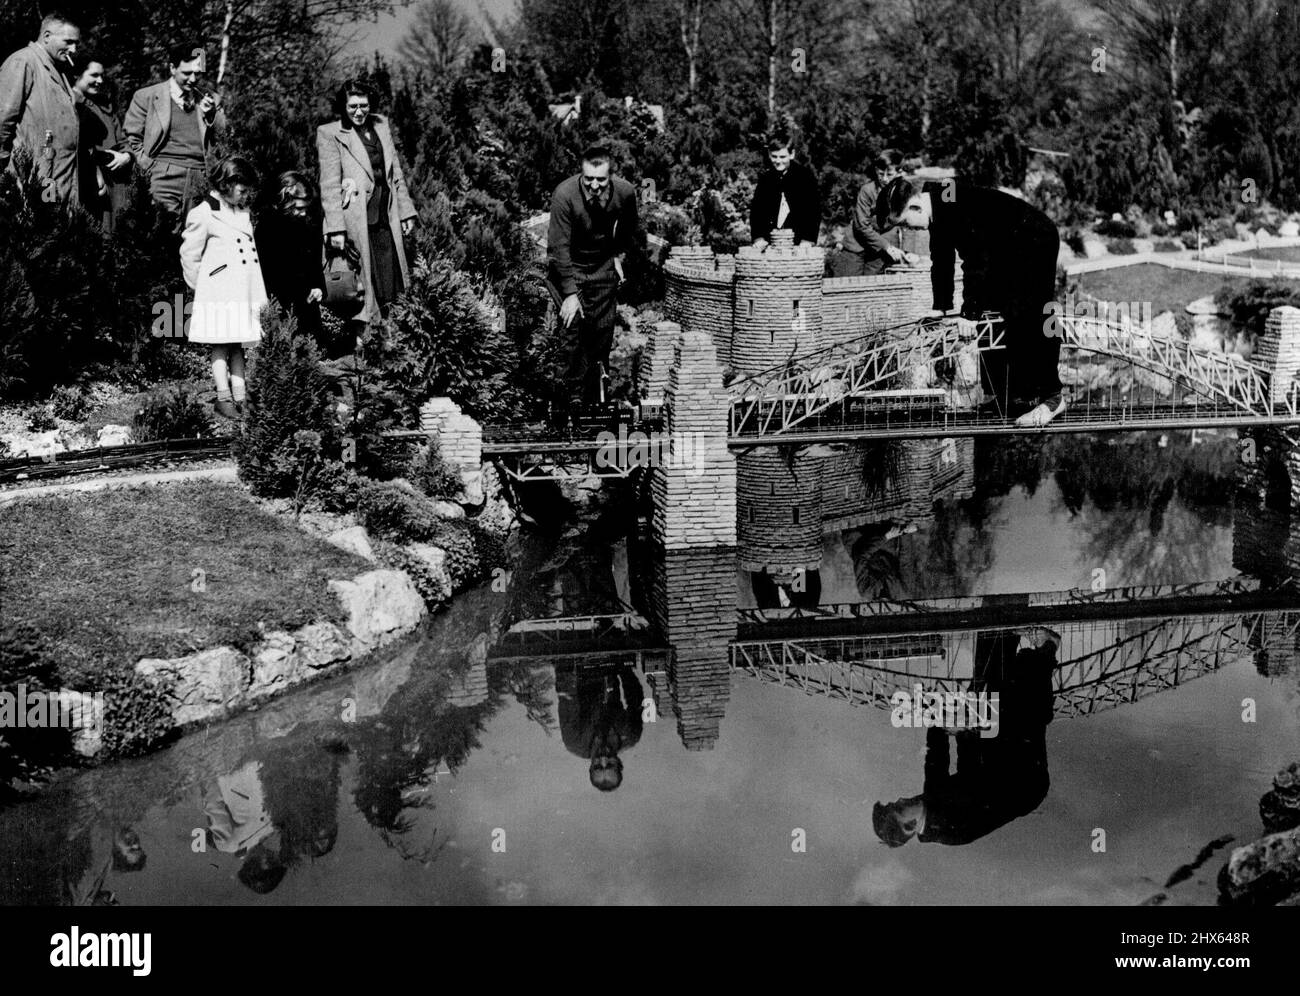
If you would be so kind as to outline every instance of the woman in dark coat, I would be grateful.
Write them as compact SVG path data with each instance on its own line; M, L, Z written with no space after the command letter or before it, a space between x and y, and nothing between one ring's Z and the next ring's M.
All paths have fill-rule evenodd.
M322 239L320 233L320 209L314 186L303 173L288 170L280 175L274 201L268 209L259 214L255 235L267 294L278 303L282 315L294 317L299 333L313 338L327 356L333 357L335 350L324 340L320 309L324 293Z
M114 230L116 217L125 207L129 194L132 158L126 147L126 142L106 94L105 71L103 63L90 54L82 54L77 58L75 90L78 96L77 109L81 136L78 170L82 205L101 225L107 234Z

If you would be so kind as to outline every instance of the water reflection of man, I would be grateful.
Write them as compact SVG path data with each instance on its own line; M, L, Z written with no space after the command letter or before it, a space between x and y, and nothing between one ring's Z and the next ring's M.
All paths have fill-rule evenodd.
M1033 811L1044 800L1049 784L1044 732L1053 715L1052 679L1060 638L1056 633L1040 628L1017 633L999 632L978 635L976 645L976 676L970 691L998 696L998 735L983 738L977 729L956 732L957 771L949 773L949 731L935 726L927 730L923 794L872 807L873 828L880 840L894 848L915 837L920 841L955 845L968 844Z
M573 754L590 760L590 779L593 786L604 792L614 791L623 781L623 763L619 754L638 743L642 732L641 710L643 690L631 667L625 664L611 666L557 666L556 685L560 729L563 742Z
M209 823L207 833L209 845L219 851L244 857L236 877L247 887L259 895L269 893L279 885L287 870L280 854L280 839L265 803L260 774L262 766L259 761L249 761L233 773L219 776L207 789L204 796L204 811Z

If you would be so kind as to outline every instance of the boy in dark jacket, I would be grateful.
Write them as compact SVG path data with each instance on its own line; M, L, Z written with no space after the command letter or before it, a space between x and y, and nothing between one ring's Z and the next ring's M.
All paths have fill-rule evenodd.
M808 165L792 160L790 137L778 132L769 137L767 145L770 168L761 175L756 185L750 208L750 230L756 246L764 249L771 231L778 229L793 229L796 243L816 244L819 235L821 216L821 199L816 177Z
M1004 321L1006 349L984 352L985 385L1000 401L1008 400L1012 409L1029 409L1017 419L1017 426L1044 426L1064 410L1065 402L1058 370L1060 338L1045 331L1046 306L1054 299L1059 238L1055 225L1046 215L1013 195L952 180L916 184L899 177L882 192L878 212L888 226L898 225L930 231L934 312L947 314L953 307L955 254L960 254L963 266L963 316L976 319L985 311L999 311Z

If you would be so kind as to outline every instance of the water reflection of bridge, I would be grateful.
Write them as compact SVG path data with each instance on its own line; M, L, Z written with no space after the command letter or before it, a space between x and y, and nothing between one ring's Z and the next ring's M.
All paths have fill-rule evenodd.
M965 691L975 678L978 642L989 634L1051 631L1059 639L1053 685L1059 715L1087 716L1176 687L1249 656L1266 673L1286 673L1294 664L1300 644L1300 597L1293 584L1265 588L1249 577L1220 582L1090 591L1063 591L937 599L877 600L803 608L739 609L714 601L712 626L702 623L697 609L687 626L670 619L671 632L636 612L515 622L489 655L489 663L560 661L593 664L634 661L677 715L683 739L695 746L712 746L727 696L727 674L738 674L855 705L887 707L895 691ZM707 736L693 722L701 716L706 717Z
M1272 646L1293 652L1300 632L1300 611L1274 611L1245 614L1194 614L1168 618L1135 618L1126 622L1072 622L1051 628L1060 637L1053 683L1057 715L1086 716L1168 690ZM731 649L732 670L765 681L857 705L887 707L897 691L959 692L969 688L974 675L977 641L983 633L1007 632L1005 622L985 628L934 633L735 642Z

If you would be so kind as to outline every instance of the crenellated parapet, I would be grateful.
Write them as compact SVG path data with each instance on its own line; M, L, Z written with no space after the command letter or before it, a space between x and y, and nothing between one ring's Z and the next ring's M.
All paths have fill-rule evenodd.
M933 301L928 257L915 264L896 265L879 275L838 278L824 278L825 252L821 247L794 246L792 232L777 230L767 248L742 247L736 255L718 254L703 246L674 246L665 265L664 317L684 328L705 332L713 341L722 366L739 373L757 373L796 356L918 319L929 310ZM954 305L961 307L961 267L957 267Z

